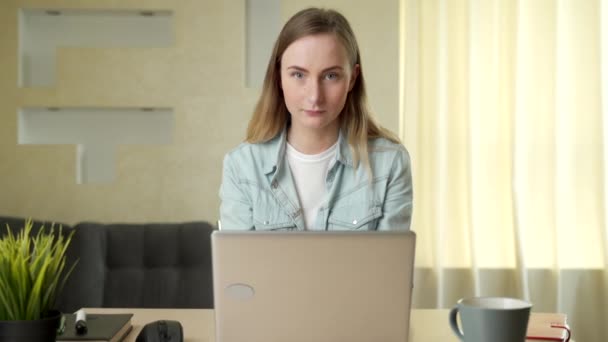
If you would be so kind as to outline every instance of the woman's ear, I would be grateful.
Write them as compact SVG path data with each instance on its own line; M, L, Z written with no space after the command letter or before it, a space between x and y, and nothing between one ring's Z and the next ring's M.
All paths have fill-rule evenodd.
M356 80L359 75L360 71L360 66L359 64L355 64L352 70L350 82L349 87L349 92L351 91L355 84Z

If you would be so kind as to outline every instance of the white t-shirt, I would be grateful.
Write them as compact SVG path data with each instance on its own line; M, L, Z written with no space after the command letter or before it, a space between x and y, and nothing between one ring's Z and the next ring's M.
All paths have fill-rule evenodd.
M327 192L325 180L328 172L334 164L338 143L337 141L332 147L318 154L312 155L303 154L287 143L286 153L290 169L293 176L301 207L303 211L305 225L307 230L311 230L318 229L314 225L318 211L322 204Z

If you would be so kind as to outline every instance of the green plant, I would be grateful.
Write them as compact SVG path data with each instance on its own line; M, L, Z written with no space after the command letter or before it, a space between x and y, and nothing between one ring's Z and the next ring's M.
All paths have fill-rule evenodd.
M66 263L66 251L71 241L74 231L65 237L62 233L62 229L60 225L56 235L53 224L48 231L42 226L36 235L30 235L34 223L29 218L20 232L14 235L7 223L7 233L0 241L0 320L33 320L41 318L52 309L57 296L62 289L69 275L72 271L76 263L73 264L67 272L63 273Z

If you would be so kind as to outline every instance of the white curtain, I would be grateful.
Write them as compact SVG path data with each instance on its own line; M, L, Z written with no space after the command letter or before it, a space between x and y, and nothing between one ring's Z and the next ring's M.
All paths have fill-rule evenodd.
M605 216L608 211L608 12L608 0L401 0L401 135L412 156L415 198L413 229L418 235L414 305L423 308L449 308L461 297L485 295L506 295L532 300L536 312L567 312L576 341L608 342L608 230Z

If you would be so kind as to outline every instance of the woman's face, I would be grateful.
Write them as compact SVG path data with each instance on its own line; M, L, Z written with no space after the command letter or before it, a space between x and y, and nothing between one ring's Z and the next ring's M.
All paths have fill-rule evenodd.
M358 74L358 65L353 69L350 65L345 48L333 34L317 34L303 37L295 41L284 51L281 61L281 85L283 92L286 106L292 117L291 130L313 130L323 133L335 134L339 129L339 122L338 117L344 107L348 92L352 89L355 80Z

